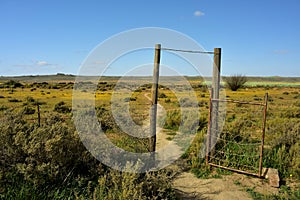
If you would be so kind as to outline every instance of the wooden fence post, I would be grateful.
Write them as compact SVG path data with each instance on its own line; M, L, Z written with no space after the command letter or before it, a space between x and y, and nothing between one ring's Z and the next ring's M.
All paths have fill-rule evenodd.
M155 160L156 140L156 125L157 111L158 91L159 71L160 60L161 50L161 45L156 43L155 48L154 67L153 71L153 75L152 94L151 110L150 121L150 132L151 136L149 142L149 152L151 152L152 158L154 162Z
M220 81L221 60L221 48L214 48L214 62L213 67L212 86L212 99L219 99ZM214 149L211 149L212 148L215 146L217 138L218 128L218 118L219 106L219 102L217 101L212 101L212 105L211 114L212 112L211 121L211 127L210 136L209 141L210 139L210 155L213 156L215 152L214 153Z

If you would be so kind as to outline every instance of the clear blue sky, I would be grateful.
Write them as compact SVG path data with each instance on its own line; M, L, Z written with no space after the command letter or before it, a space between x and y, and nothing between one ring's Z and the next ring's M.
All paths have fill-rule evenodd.
M107 1L95 0L0 0L0 75L53 74L58 72L76 74L81 64L91 50L101 42L111 36L120 32L135 28L150 27L159 27L173 29L183 33L193 38L207 50L212 50L216 47L221 47L223 52L222 59L222 74L227 75L238 73L255 76L300 76L300 0L177 0L153 0L149 1L143 0L111 0ZM153 60L152 55L149 54L150 60Z

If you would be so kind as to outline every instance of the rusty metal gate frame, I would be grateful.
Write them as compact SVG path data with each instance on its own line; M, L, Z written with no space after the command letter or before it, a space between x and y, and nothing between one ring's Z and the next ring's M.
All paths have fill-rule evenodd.
M263 154L265 138L266 120L267 116L268 98L268 93L265 93L264 103L250 102L245 102L241 101L231 100L213 99L211 94L210 97L209 115L208 126L208 130L206 144L206 164L212 166L212 167L216 167L240 173L255 176L261 178L263 177L262 171L263 167L262 165L263 161ZM210 149L211 151L212 122L212 118L213 114L218 112L218 106L216 107L214 112L213 103L217 103L217 105L218 105L219 102L226 102L242 104L248 104L261 106L264 108L263 111L262 124L261 131L262 131L260 148L259 161L259 166L258 173L253 173L245 170L241 170L216 164L209 162L210 161L211 153ZM217 119L218 115L217 117L216 115L214 119Z

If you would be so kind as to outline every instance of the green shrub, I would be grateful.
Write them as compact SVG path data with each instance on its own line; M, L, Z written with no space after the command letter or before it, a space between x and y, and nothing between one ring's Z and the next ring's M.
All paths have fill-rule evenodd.
M71 108L70 108L66 105L64 101L61 101L55 105L54 110L55 111L61 113L69 113L71 112Z
M3 105L0 106L0 111L3 111L8 109L8 107Z
M293 174L294 177L300 178L300 159L297 152L300 152L300 123L298 118L274 118L276 119L269 120L268 124L267 137L271 136L268 143L271 146L265 150L264 161L264 167L270 167L278 169L281 177L289 177L290 174Z
M165 103L170 103L171 101L168 97L166 100L165 98Z
M198 102L198 106L201 107L207 106L209 104L207 103L209 102L202 100Z
M15 98L12 98L7 101L12 102L22 102L22 100L19 100Z
M164 124L161 124L161 126L165 127L163 128L174 130L178 130L179 127L181 122L181 115L180 110L171 110L173 111L168 111L165 119ZM160 123L162 123L161 121Z
M25 86L21 83L13 80L10 80L6 82L3 84L7 87L5 88L19 88Z
M34 103L35 101L35 99L33 97L29 96L26 97L26 102L30 103Z
M23 120L23 116L19 114L12 116L8 115L4 122L0 126L0 145L7 150L0 152L2 171L4 168L4 174L9 174L10 171L23 176L24 180L39 185L54 183L58 183L68 178L72 179L72 177L85 174L86 175L93 176L97 175L98 162L97 162L87 153L85 148L81 142L73 126L62 121L60 117L52 114L46 116L46 120L40 128L30 122L30 124Z
M171 171L162 170L157 172L148 172L143 174L123 172L119 172L114 170L109 170L106 174L99 177L98 182L95 188L91 192L87 199L87 197L83 195L76 195L77 199L84 200L82 199L107 200L118 199L122 200L133 199L139 200L158 199L175 199L175 193L171 186L171 179L175 173Z
M6 112L1 114L0 133L0 145L2 150L0 152L0 174L1 172L0 181L0 199L108 199L174 199L174 192L171 187L172 172L163 170L158 172L150 172L142 174L138 173L134 174L110 170L102 165L84 147L74 127L71 122L65 119L60 115L52 113L45 115L45 121L39 128L33 123L26 122L23 113L16 113ZM106 110L101 108L98 113L105 113L110 114ZM128 144L132 144L131 140L128 140ZM136 148L137 143L133 144ZM97 178L100 181L96 183Z
M137 98L135 97L126 97L124 100L125 102L136 101Z
M167 98L167 95L166 94L161 92L160 94L159 92L158 98Z
M104 132L108 131L109 130L116 130L118 126L117 125L112 114L110 113L112 112L110 112L104 108L98 108L96 112L97 114L97 116L100 122L101 128Z
M30 115L35 113L35 109L34 109L30 107L26 106L24 107L22 112L24 113L22 114Z
M247 77L244 76L239 74L235 74L225 78L225 82L227 87L231 90L233 91L237 91L238 89L242 88L247 81Z
M296 95L295 97L294 95L294 99L300 99L300 95Z
M195 102L189 98L181 98L179 101L181 107L196 107L199 105L197 104L199 103Z

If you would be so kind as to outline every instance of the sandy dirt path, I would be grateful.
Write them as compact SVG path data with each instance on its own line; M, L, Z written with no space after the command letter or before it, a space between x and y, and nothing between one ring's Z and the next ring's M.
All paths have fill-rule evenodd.
M250 195L246 191L246 189L250 189L262 194L278 194L279 190L270 186L265 180L254 177L251 177L241 174L234 173L230 175L224 175L220 178L201 179L197 178L191 173L184 172L174 179L173 183L173 187L179 195L181 199L194 200L208 199L215 200L248 200L252 199Z
M168 163L168 161L172 160L176 161L175 160L181 156L184 152L180 146L176 144L176 142L167 139L169 136L164 132L163 128L159 126L159 123L157 123L156 128L157 131L156 136L156 152L160 152L158 154L158 159L164 162ZM166 110L159 104L157 104L157 119L161 118L165 116L166 116ZM149 98L149 93L144 94L144 95L150 102L152 101L150 97ZM177 134L181 134L178 131Z
M246 191L241 187L236 185L232 179L229 176L222 179L201 179L197 178L191 173L184 172L175 179L173 183L173 187L179 195L181 199L188 199L186 200L192 199L199 200L203 199L220 200L248 200L252 199Z

